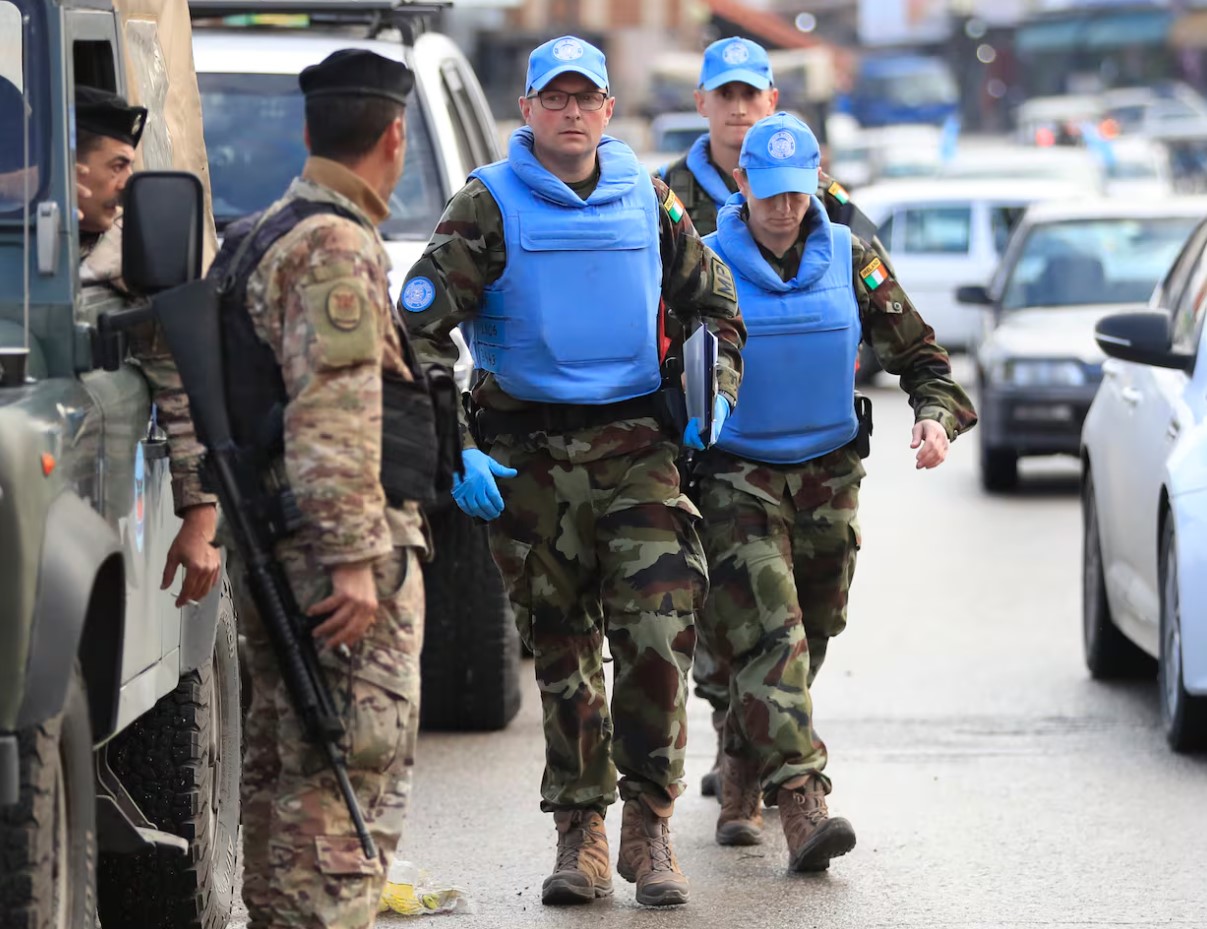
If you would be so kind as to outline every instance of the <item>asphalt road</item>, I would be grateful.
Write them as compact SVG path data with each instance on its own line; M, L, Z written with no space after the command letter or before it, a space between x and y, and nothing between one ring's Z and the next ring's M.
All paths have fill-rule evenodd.
M979 489L975 436L957 442L947 463L935 472L915 472L908 444L911 419L905 397L887 379L875 390L876 434L861 506L863 542L846 632L834 643L814 691L815 717L830 750L831 811L851 818L859 846L823 875L790 875L776 813L768 815L765 845L752 849L722 849L712 839L718 805L697 791L714 751L706 704L692 699L687 794L678 805L671 827L680 863L693 884L687 907L657 911L636 906L632 886L616 878L616 896L581 909L551 909L540 905L540 884L555 859L553 821L538 808L542 747L535 687L530 684L522 714L502 734L422 737L411 818L401 854L427 871L434 886L457 885L472 899L475 912L430 918L470 927L795 927L869 927L1207 926L1207 757L1173 756L1160 735L1156 689L1150 681L1108 686L1090 681L1082 663L1079 622L1080 527L1073 462L1025 462L1023 488L1013 496L989 497ZM621 818L617 807L607 821L614 860ZM400 927L414 920L387 915L380 926Z

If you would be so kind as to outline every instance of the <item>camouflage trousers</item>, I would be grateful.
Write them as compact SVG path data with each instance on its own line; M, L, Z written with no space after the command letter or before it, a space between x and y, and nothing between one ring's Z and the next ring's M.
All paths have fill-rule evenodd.
M338 787L320 752L306 741L238 559L230 564L240 631L245 634L254 692L246 724L242 788L244 866L243 897L249 913L249 929L366 929L374 925L387 870L401 835L408 801L419 715L419 653L422 645L424 592L422 571L414 548L399 548L373 565L380 607L375 624L351 652L351 661L326 652L321 658L347 730L343 746L349 776L378 849L378 860L366 861ZM327 572L302 550L277 550L298 601L304 608L331 593Z
M699 627L700 637L717 660L729 669L729 709L724 733L725 752L757 760L766 801L774 804L777 786L802 774L822 772L828 760L825 745L814 731L810 687L823 660L829 639L845 629L847 598L860 542L857 518L858 490L865 470L854 451L846 447L795 467L772 467L718 453L710 455L700 482L699 503L703 518L702 536L710 566L711 588Z
M541 808L547 812L579 808L604 811L618 796L628 800L648 791L664 802L683 793L688 675L695 642L695 619L707 589L706 567L696 530L698 511L680 492L674 445L648 420L637 420L577 433L520 440L505 437L492 447L491 456L520 472L516 478L499 480L506 510L491 525L491 548L508 587L521 635L533 650L535 673L541 695L546 751ZM606 634L614 664L613 691L610 708L605 687L602 649Z

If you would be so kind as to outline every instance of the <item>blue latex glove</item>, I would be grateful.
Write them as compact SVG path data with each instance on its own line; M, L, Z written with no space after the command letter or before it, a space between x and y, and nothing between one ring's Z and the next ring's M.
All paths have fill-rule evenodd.
M466 514L486 520L493 520L501 514L504 508L504 503L496 482L495 477L515 477L519 473L514 469L505 467L478 449L466 449L462 453L465 476L454 474L453 499Z
M709 445L715 444L720 435L721 430L731 411L730 404L724 396L719 395L715 398L712 428ZM683 443L686 447L698 450L705 450L699 418L693 417L686 426Z

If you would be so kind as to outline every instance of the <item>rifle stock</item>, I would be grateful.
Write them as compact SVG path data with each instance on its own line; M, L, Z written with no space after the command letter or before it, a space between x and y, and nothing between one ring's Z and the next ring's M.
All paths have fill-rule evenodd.
M153 307L179 371L198 436L207 449L206 462L212 476L225 520L230 527L247 572L249 587L271 641L293 703L309 739L319 747L335 775L366 858L374 861L378 854L350 782L339 746L344 728L321 665L311 631L311 621L299 607L282 568L273 557L273 545L283 532L273 519L260 478L249 454L234 443L226 408L218 294L211 281L197 280L154 296Z

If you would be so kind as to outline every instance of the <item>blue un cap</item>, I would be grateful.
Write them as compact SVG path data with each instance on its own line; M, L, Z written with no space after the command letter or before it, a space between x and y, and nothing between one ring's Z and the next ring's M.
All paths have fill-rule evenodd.
M699 85L701 90L710 91L732 81L742 82L761 90L769 89L773 83L772 69L766 50L754 42L743 38L726 38L714 42L705 50Z
M746 134L739 157L739 167L745 170L752 192L758 199L766 199L787 192L815 194L818 186L821 156L819 145L813 133L806 124L796 117L784 112L779 112L756 123Z
M569 72L581 74L593 81L601 89L606 91L609 87L605 55L598 48L574 36L564 36L547 41L532 51L529 58L525 93L541 90L558 75Z

